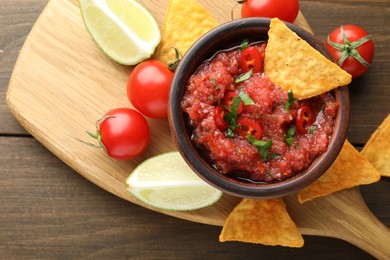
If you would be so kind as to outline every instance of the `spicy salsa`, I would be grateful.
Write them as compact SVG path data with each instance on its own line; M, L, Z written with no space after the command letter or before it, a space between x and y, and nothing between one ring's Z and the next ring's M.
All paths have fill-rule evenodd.
M328 93L305 100L294 100L292 92L288 92L273 84L263 72L263 61L266 43L258 43L248 46L219 52L211 59L204 62L190 78L181 104L182 108L189 116L189 123L193 129L193 141L201 148L206 150L215 168L223 174L231 175L238 178L258 182L272 182L285 180L308 168L317 157L327 150L329 139L332 134L338 106L333 97Z

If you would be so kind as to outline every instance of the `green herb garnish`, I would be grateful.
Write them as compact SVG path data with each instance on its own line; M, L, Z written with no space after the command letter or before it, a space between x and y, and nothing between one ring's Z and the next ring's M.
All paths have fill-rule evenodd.
M311 126L308 130L308 134L313 134L314 130L315 130L315 126Z
M242 90L240 90L238 96L239 94L239 96L245 105L255 105L255 102L249 97L247 93L246 93Z
M270 158L275 159L279 158L281 155L274 152L273 151L270 155Z
M290 146L292 145L294 141L294 137L296 132L296 128L297 127L293 126L292 127L291 126L285 135L285 140L289 147Z
M287 102L285 106L285 110L288 112L290 112L290 108L292 104L294 101L293 91L291 89L288 93L288 98Z
M230 109L226 107L229 112L229 113L226 114L230 114L235 118L236 118L238 114L238 110L240 103L240 97L238 96L234 96L233 99L231 106L231 108Z
M236 77L235 83L239 83L244 81L250 78L253 72L253 71L251 68L249 71L241 75L237 78Z
M235 128L238 127L236 120L238 113L238 109L241 101L239 96L235 96L233 99L230 110L228 107L224 106L224 107L227 112L226 114L225 112L224 119L227 124L228 124L228 128L225 133L226 136L229 137L233 137Z
M324 102L321 107L320 110L323 111L325 110L326 104L328 102Z
M254 136L250 135L247 135L246 138L250 143L256 147L260 154L260 157L262 161L268 161L269 157L270 149L272 145L272 141L271 139L267 141L259 140L255 139Z
M249 44L249 40L247 39L243 39L242 43L240 45L241 50L243 50L248 47Z

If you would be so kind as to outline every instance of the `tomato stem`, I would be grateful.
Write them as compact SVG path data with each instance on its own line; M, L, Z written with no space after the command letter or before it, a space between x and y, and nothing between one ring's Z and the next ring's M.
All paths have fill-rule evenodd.
M96 132L94 133L91 132L87 130L88 131L85 131L89 136L98 141L98 145L88 142L78 139L76 139L85 144L96 148L100 148L104 149L105 152L107 152L105 145L103 144L100 132L100 124L104 121L109 118L113 118L115 116L108 115L110 116L104 116L101 118L95 123L96 127Z
M175 59L171 61L168 62L167 65L170 71L174 72L176 69L178 65L182 58L182 55L179 49L175 47L171 47L175 50Z
M362 57L361 56L357 50L358 46L359 47L370 40L371 40L372 36L373 35L368 35L356 41L352 42L350 42L345 33L344 30L343 26L341 26L340 29L343 39L344 42L340 44L332 41L328 35L327 41L332 47L341 52L341 56L338 62L338 65L341 66L347 58L351 56L352 57L359 61L362 65L366 67L370 67L371 65Z
M99 132L93 133L92 133L88 131L85 132L91 137L97 140L98 140L99 145L94 144L90 142L87 142L79 139L77 139L81 142L87 145L97 148L99 148L99 149L104 147L104 146L101 141L100 133Z
M91 131L86 131L87 134L91 137L97 140L99 139L100 135L101 134L97 131L96 133L89 132Z

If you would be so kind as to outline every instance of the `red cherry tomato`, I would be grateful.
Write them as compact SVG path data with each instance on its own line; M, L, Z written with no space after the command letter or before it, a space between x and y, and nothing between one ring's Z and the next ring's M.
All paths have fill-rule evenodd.
M144 116L135 110L127 108L117 108L107 112L102 119L98 121L98 131L96 134L95 138L99 140L104 147L108 155L112 158L120 160L124 160L131 159L141 154L145 150L149 143L149 126Z
M253 73L260 72L262 69L263 64L263 60L262 56L257 48L253 46L249 46L242 51L240 57L240 64L242 72L248 72L251 68L253 72Z
M218 129L222 131L225 131L228 127L228 125L224 119L225 111L221 104L215 107L214 114L214 119Z
M260 139L262 135L262 129L260 125L256 122L248 118L244 117L237 120L237 124L241 125L239 126L241 127L236 128L242 137L246 138L247 135L251 135L256 139Z
M296 128L299 133L303 133L304 134L308 133L308 130L311 125L315 122L316 118L316 116L312 109L308 106L304 105L300 107L297 112L296 123Z
M227 93L226 93L223 99L223 104L230 110L231 110L234 97L238 97L238 94L236 92L232 91L231 91ZM239 114L243 111L244 105L241 99L240 98L240 102L238 107L237 114Z
M372 36L367 33L364 29L355 25L345 25L335 29L329 35L326 43L326 47L340 67L342 68L352 75L353 79L361 76L368 70L372 63L374 52L374 45L371 39Z
M147 117L156 118L166 118L168 111L168 101L170 88L173 78L173 72L170 71L165 63L157 60L147 60L137 65L131 73L128 79L127 86L127 94L130 101L134 107Z
M272 18L277 17L282 20L288 22L292 23L296 18L298 14L299 8L299 4L298 0L246 0L243 5L241 11L241 15L243 18L252 17L267 17Z

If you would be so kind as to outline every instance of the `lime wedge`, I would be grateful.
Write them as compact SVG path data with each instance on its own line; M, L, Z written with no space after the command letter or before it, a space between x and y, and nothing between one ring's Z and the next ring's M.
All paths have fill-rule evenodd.
M186 163L179 152L169 152L149 158L139 165L129 176L126 181L127 190L138 199L146 204L156 208L167 210L194 210L211 205L220 199L222 192L212 187L198 177Z
M159 28L153 16L142 6L133 0L79 0L79 4L83 20L86 27L91 36L96 43L105 54L118 63L126 65L134 65L150 57L161 40L161 36Z

